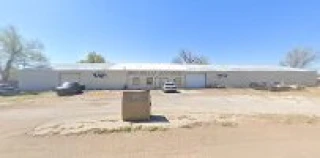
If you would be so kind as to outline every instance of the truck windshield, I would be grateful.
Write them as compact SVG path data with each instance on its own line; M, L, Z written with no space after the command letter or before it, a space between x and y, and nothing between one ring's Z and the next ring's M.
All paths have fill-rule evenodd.
M69 82L64 82L62 85L62 87L70 87L71 85L71 83Z

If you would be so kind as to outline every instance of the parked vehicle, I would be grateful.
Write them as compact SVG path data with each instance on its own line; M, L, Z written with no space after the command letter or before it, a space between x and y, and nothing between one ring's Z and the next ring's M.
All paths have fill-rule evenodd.
M56 91L58 96L74 95L83 93L83 90L85 90L85 86L80 84L77 82L65 82L60 86L55 88L55 92Z
M4 96L15 95L20 93L20 90L19 89L8 84L0 84L0 96Z
M279 82L269 82L271 83L263 82L252 82L250 85L250 87L256 90L261 90L278 91L288 91L294 88L292 88L292 87L283 83Z
M288 91L292 88L290 86L283 83L277 82L275 82L271 84L269 88L270 91Z
M251 82L249 86L251 87L249 88L252 88L256 90L268 90L268 86L269 87L267 83L268 82Z
M167 93L168 92L177 92L177 87L174 82L165 82L162 88L163 92Z

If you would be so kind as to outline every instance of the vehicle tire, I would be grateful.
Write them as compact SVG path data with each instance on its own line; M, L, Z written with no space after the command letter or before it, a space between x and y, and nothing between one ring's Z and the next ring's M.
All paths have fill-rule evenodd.
M65 94L63 92L57 91L57 95L60 96L64 96Z

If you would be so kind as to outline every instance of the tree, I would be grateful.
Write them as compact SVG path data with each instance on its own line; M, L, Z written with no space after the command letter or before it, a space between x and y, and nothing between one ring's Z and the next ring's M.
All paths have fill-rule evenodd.
M204 65L209 64L208 58L204 56L198 55L196 55L189 51L182 50L178 55L178 56L174 58L172 62L174 63L187 64L202 64Z
M86 59L78 61L80 62L78 63L104 63L106 62L103 56L99 54L97 54L97 53L93 51L94 52L89 52L86 57Z
M280 65L285 66L291 67L294 68L304 68L311 64L317 59L317 55L314 51L307 49L304 48L300 49L296 48L289 52L287 54L284 60L280 62Z
M16 30L14 26L8 26L0 31L0 71L2 78L3 81L8 81L12 69L17 68L20 66L24 67L31 67L43 65L48 65L48 59L46 58L42 52L44 48L43 44L40 42L36 40L25 40Z

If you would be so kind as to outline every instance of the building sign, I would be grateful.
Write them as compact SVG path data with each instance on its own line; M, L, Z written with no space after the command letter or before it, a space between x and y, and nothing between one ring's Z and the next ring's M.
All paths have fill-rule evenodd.
M219 79L223 78L227 78L228 76L228 74L223 73L221 74L217 74L217 76Z
M102 78L107 77L107 74L104 72L94 72L93 75L95 78Z

